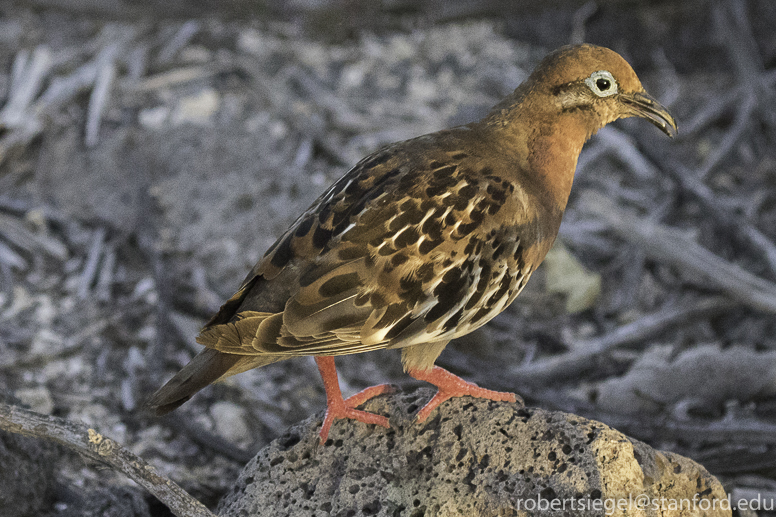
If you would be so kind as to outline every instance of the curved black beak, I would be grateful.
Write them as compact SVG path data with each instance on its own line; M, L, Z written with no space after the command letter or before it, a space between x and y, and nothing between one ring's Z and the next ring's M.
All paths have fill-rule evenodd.
M668 110L655 99L645 92L635 92L621 95L620 99L624 104L630 108L629 116L636 116L647 119L660 129L671 138L677 135L677 125L675 120Z

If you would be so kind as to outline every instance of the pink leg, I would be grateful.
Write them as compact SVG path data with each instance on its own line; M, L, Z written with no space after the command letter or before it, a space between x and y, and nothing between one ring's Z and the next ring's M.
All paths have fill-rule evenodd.
M330 356L318 356L315 360L322 378L327 398L327 408L323 424L319 434L321 443L325 443L334 420L347 418L370 424L374 424L389 428L389 422L387 417L355 409L359 405L376 396L393 391L393 387L387 383L367 388L344 400L339 386L334 357Z
M477 398L482 398L495 401L516 402L517 398L514 393L492 391L479 387L475 384L468 382L440 367L434 366L431 370L408 369L408 374L416 379L425 381L437 386L438 390L432 399L417 413L416 418L418 423L424 422L438 405L452 397L471 396Z

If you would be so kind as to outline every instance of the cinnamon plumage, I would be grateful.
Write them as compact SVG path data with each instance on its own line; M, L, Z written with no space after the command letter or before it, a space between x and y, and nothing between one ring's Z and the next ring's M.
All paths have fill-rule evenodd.
M327 411L319 437L325 441L334 419L347 418L388 427L388 418L356 409L359 404L390 389L387 385L375 386L344 400L338 386L334 356L388 348L401 349L402 364L409 375L437 386L438 392L417 414L421 422L441 403L451 397L468 396L515 402L515 394L490 391L468 382L433 364L448 342L485 324L513 302L554 243L569 196L578 157L585 142L599 129L618 118L643 117L673 137L677 125L667 110L645 91L634 71L622 57L608 49L591 45L566 46L548 55L519 87L479 121L386 146L361 161L333 185L293 223L250 272L239 289L204 327L196 340L206 348L151 397L148 404L160 415L175 409L208 384L244 371L298 356L314 355L327 393Z

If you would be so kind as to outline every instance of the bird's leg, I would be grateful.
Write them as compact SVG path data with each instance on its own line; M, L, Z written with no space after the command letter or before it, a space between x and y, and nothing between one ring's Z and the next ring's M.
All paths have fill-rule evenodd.
M343 399L338 380L334 358L330 356L316 356L315 360L322 378L327 398L327 408L322 426L319 434L321 443L325 443L334 420L347 418L370 424L374 424L389 428L389 422L387 417L355 409L358 406L370 399L381 394L392 392L394 388L388 384L383 384L367 388L347 399Z
M516 402L518 398L514 393L493 391L478 387L476 384L468 382L440 367L436 366L428 370L419 369L408 369L407 373L414 378L428 382L436 386L438 391L427 404L420 409L416 416L417 423L425 421L434 409L443 402L453 397L469 396L497 401Z

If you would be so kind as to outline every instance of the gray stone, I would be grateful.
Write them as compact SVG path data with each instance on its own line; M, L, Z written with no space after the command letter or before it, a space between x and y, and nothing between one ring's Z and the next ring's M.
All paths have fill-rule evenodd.
M658 451L603 424L573 415L463 397L445 402L424 425L413 424L413 413L431 397L431 390L423 389L413 393L378 397L365 404L365 409L390 416L391 430L347 421L336 421L325 445L319 446L317 434L322 418L320 414L297 425L264 449L247 465L230 493L222 500L218 514L223 517L252 516L421 516L602 515L731 515L724 490L718 481L696 462L672 453ZM629 505L624 512L605 507L615 504Z
M151 513L146 500L147 494L141 489L137 487L108 485L93 481L86 481L83 487L76 487L70 486L63 489L58 501L58 517L151 517Z
M17 517L37 515L51 504L54 488L56 483L54 465L61 455L61 450L51 443L15 434L0 431L0 488L0 517Z

